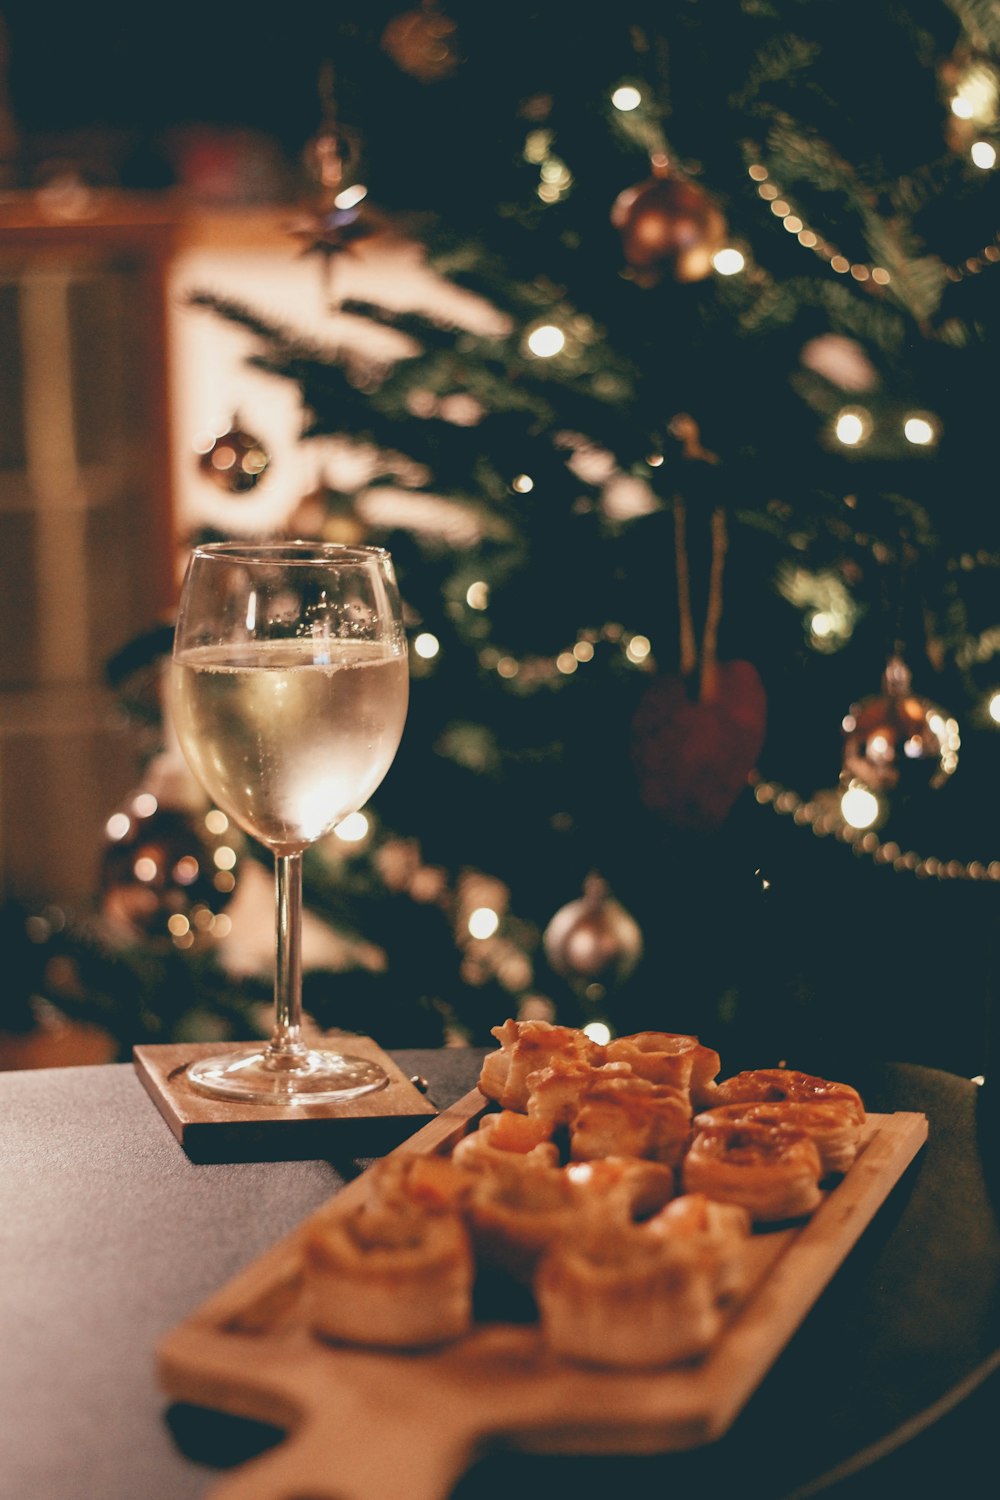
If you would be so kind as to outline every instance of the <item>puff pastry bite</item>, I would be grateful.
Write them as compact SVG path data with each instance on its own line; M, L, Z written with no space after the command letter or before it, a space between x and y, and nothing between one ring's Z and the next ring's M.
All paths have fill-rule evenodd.
M555 1057L545 1066L531 1073L527 1079L527 1112L532 1118L544 1123L553 1131L562 1126L569 1125L578 1112L585 1093L597 1076L629 1076L631 1071L625 1064L595 1064L580 1057L561 1057Z
M785 1127L755 1123L709 1125L695 1132L683 1163L682 1180L685 1192L701 1192L712 1198L744 1207L755 1222L772 1222L802 1217L812 1213L821 1201L822 1164L816 1145L804 1132Z
M477 1129L461 1139L452 1150L450 1161L466 1170L508 1172L539 1167L557 1168L560 1164L558 1147L550 1138L550 1130L547 1123L513 1111L502 1110L497 1113L485 1115L480 1121Z
M668 1084L689 1094L695 1107L703 1107L713 1098L716 1078L721 1065L719 1054L712 1049L703 1046L695 1036L655 1031L645 1031L614 1039L606 1045L606 1055L609 1062L625 1061L634 1073L653 1082Z
M825 1102L835 1100L849 1105L858 1124L865 1123L866 1115L860 1094L851 1086L794 1070L774 1068L744 1071L718 1083L712 1105L722 1104L756 1102L771 1103L787 1100L802 1102Z
M682 1363L705 1353L721 1330L722 1317L709 1279L695 1249L650 1233L646 1227L604 1226L560 1242L542 1260L533 1284L544 1341L555 1354L572 1360L605 1367L646 1367Z
M429 1212L418 1207L375 1202L315 1225L303 1244L304 1294L311 1328L325 1338L375 1347L418 1348L449 1342L465 1334L471 1325L474 1260L469 1234L460 1215L454 1211Z
M675 1169L660 1162L629 1157L610 1156L587 1161L569 1163L564 1173L584 1204L599 1204L601 1213L611 1220L638 1222L651 1218L670 1201L676 1189Z
M577 1230L589 1211L562 1170L543 1168L513 1174L478 1175L465 1207L474 1248L482 1262L506 1273L518 1281L529 1284L541 1255L565 1235Z
M507 1109L526 1112L528 1100L528 1080L531 1074L547 1066L556 1058L567 1060L575 1059L595 1066L603 1061L603 1047L593 1042L580 1030L539 1020L520 1021L508 1019L501 1026L492 1028L491 1034L498 1040L499 1048L484 1059L478 1083L481 1092Z
M664 1235L673 1242L687 1244L693 1248L704 1264L716 1297L722 1303L727 1304L744 1293L748 1280L747 1242L752 1228L752 1219L747 1209L736 1203L716 1201L699 1192L688 1192L674 1198L648 1222L650 1232Z
M597 1072L583 1094L578 1111L570 1124L570 1155L576 1161L611 1156L631 1156L659 1161L673 1167L679 1162L686 1146L690 1130L691 1106L686 1096L672 1087L627 1073L610 1075L611 1064L603 1077Z
M772 1103L754 1102L718 1105L695 1116L693 1123L695 1130L714 1125L753 1123L788 1127L804 1131L816 1143L824 1176L845 1174L856 1158L861 1132L854 1105L850 1099L831 1098L814 1102L789 1099L778 1100Z

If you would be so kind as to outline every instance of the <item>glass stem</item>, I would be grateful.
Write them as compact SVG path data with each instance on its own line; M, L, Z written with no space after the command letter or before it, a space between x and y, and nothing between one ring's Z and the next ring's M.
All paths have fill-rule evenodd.
M298 853L275 856L276 906L276 954L274 996L275 1010L275 1024L268 1050L269 1056L294 1057L306 1052L301 1037L301 1000L302 978L301 945L302 898L302 854Z

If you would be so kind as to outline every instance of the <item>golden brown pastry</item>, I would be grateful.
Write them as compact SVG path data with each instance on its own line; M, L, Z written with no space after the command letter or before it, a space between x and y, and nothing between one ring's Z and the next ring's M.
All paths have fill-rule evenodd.
M654 1216L672 1197L676 1188L675 1170L664 1163L632 1157L611 1156L587 1161L569 1163L564 1172L584 1205L595 1205L607 1221L638 1222Z
M821 1201L822 1166L816 1145L804 1132L771 1125L745 1123L730 1125L710 1125L695 1132L682 1166L682 1184L685 1192L702 1192L709 1197L745 1207L755 1222L772 1222L802 1217L812 1213Z
M527 1114L553 1131L569 1124L576 1116L583 1096L597 1073L605 1077L612 1068L616 1074L627 1074L630 1070L623 1064L597 1066L581 1057L559 1057L554 1058L545 1066L530 1074L527 1080Z
M508 1019L501 1026L492 1028L492 1034L501 1046L484 1059L478 1083L481 1092L504 1108L526 1112L528 1100L528 1080L531 1074L547 1066L557 1058L568 1060L575 1059L596 1066L603 1060L603 1048L589 1039L584 1031L539 1020L519 1021Z
M746 1288L748 1275L747 1242L752 1228L752 1218L746 1208L735 1203L717 1201L697 1192L688 1192L674 1198L649 1221L650 1232L664 1235L673 1242L688 1244L695 1250L707 1269L715 1296L722 1303L728 1303L742 1295Z
M804 1131L816 1144L821 1160L823 1176L846 1173L856 1158L861 1132L853 1102L845 1098L831 1098L814 1102L786 1099L768 1103L755 1102L718 1105L695 1116L693 1125L696 1130L711 1125L739 1124L745 1122L789 1127Z
M578 1110L569 1127L571 1158L584 1161L609 1156L631 1156L653 1160L676 1166L684 1152L690 1131L691 1107L687 1096L666 1084L657 1084L629 1073L611 1073L612 1065L606 1070L598 1070L582 1096Z
M588 1211L562 1169L539 1168L518 1173L478 1174L467 1202L466 1212L475 1251L483 1263L505 1272L518 1281L529 1284L540 1256L564 1235L578 1230Z
M694 1248L650 1233L647 1227L593 1226L556 1244L541 1261L533 1284L544 1342L558 1356L598 1366L642 1368L690 1361L706 1352L722 1328L722 1316L706 1269Z
M712 1107L719 1104L758 1102L771 1103L787 1100L802 1102L823 1102L838 1100L850 1105L858 1124L864 1124L866 1117L863 1101L857 1090L846 1084L832 1081L790 1069L772 1068L745 1071L719 1083L716 1089Z
M453 1340L467 1332L471 1324L474 1259L467 1229L458 1213L376 1203L364 1204L314 1225L303 1244L304 1297L311 1328L325 1338L376 1347L419 1348Z
M503 1110L483 1116L477 1129L461 1139L452 1150L451 1159L455 1165L471 1171L515 1171L538 1166L556 1168L560 1163L558 1146L550 1139L550 1130L546 1123L514 1111Z
M689 1094L695 1107L704 1107L714 1095L714 1082L721 1065L718 1052L704 1046L694 1036L656 1031L644 1031L614 1039L605 1046L608 1062L625 1061L636 1074L653 1082L668 1084Z

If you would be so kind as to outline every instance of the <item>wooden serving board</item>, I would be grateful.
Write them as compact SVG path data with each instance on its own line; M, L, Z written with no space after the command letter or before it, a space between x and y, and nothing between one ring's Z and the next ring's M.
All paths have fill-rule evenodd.
M157 1351L161 1386L171 1398L288 1428L288 1437L275 1448L231 1473L210 1491L212 1500L379 1500L404 1493L408 1500L444 1500L479 1450L496 1438L536 1452L645 1454L691 1448L714 1441L726 1431L928 1137L923 1114L870 1115L857 1161L807 1222L752 1235L753 1272L749 1291L706 1357L694 1365L641 1372L594 1370L564 1362L547 1353L533 1324L481 1324L457 1344L415 1355L328 1345L311 1334L301 1313L301 1241L306 1228L357 1203L367 1190L364 1176L355 1180L171 1332ZM476 1089L417 1133L400 1151L447 1152L488 1107Z

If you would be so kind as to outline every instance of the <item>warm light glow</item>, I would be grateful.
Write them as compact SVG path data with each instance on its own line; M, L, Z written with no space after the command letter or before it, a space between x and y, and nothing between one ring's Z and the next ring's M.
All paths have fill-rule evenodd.
M991 718L995 723L1000 723L1000 691L994 691L991 696L988 705L988 711Z
M415 653L423 659L429 660L438 654L440 648L440 644L436 636L429 632L422 632L414 639L413 646Z
M188 917L180 913L174 913L168 918L167 925L169 932L175 936L181 936L189 932L190 928L190 923Z
M475 909L470 915L467 923L468 931L473 938L484 939L491 937L497 930L499 926L499 916L495 910L489 907L481 907Z
M983 170L990 170L995 166L997 158L997 152L991 143L982 140L974 142L970 149L970 157L974 165Z
M125 813L119 812L111 816L106 823L106 833L109 840L119 841L127 835L131 826L131 821Z
M630 661L637 663L643 661L649 656L651 649L651 644L648 638L640 634L632 636L626 648L626 655Z
M346 843L357 843L365 838L369 830L369 824L368 819L363 812L355 811L347 816L338 824L334 830L336 837Z
M970 99L960 93L954 97L951 102L951 111L958 118L967 120L972 118L974 112L973 105Z
M368 192L367 186L357 183L346 188L336 195L333 201L336 208L343 211L353 208L367 196Z
M869 414L861 408L843 408L837 417L835 424L835 433L838 440L846 446L854 446L863 442L870 432L871 426Z
M512 488L518 493L528 493L534 489L534 482L529 475L523 473L516 476L512 482Z
M591 642L584 640L577 642L573 649L573 654L577 661L582 662L588 662L592 660L594 656L594 648Z
M158 872L157 862L149 856L142 856L134 862L133 872L137 880L144 882L150 882L155 879Z
M739 250L733 247L726 247L716 252L712 259L713 267L718 274L725 276L737 274L745 268L745 258Z
M601 1046L605 1045L611 1040L612 1032L606 1023L599 1021L593 1021L585 1025L582 1029L585 1035L592 1041Z
M623 85L615 89L611 97L611 101L614 107L622 112L628 112L637 108L642 101L642 95L636 87L629 85Z
M555 356L563 350L566 341L564 333L556 325L546 324L535 328L528 337L527 344L531 353L540 358L549 358Z
M214 851L213 859L216 866L220 871L231 871L236 863L236 855L234 850L227 846L221 846Z
M470 585L466 592L466 601L469 607L478 610L484 610L488 607L489 597L489 586L485 581L477 580Z
M209 832L216 835L226 832L229 826L229 821L226 815L219 809L211 809L206 813L204 823Z
M192 884L198 877L200 870L197 859L191 855L186 855L179 859L173 869L173 877L178 884L183 886Z
M509 679L516 677L519 671L519 663L513 658L508 656L504 656L496 663L496 671L502 678Z
M578 667L578 660L573 652L565 651L557 655L556 662L557 670L564 675L570 675L576 671Z
M820 638L826 638L832 633L835 627L832 617L824 611L817 611L811 618L809 627L812 634Z
M841 812L844 819L851 827L858 829L868 828L878 819L880 808L879 801L871 791L856 783L852 783L845 791L841 799Z
M153 816L158 808L157 798L151 793L139 793L132 801L132 810L137 818L145 818Z
M926 446L934 442L936 434L934 425L927 418L916 416L910 416L904 423L903 431L906 438L910 443L919 446Z

